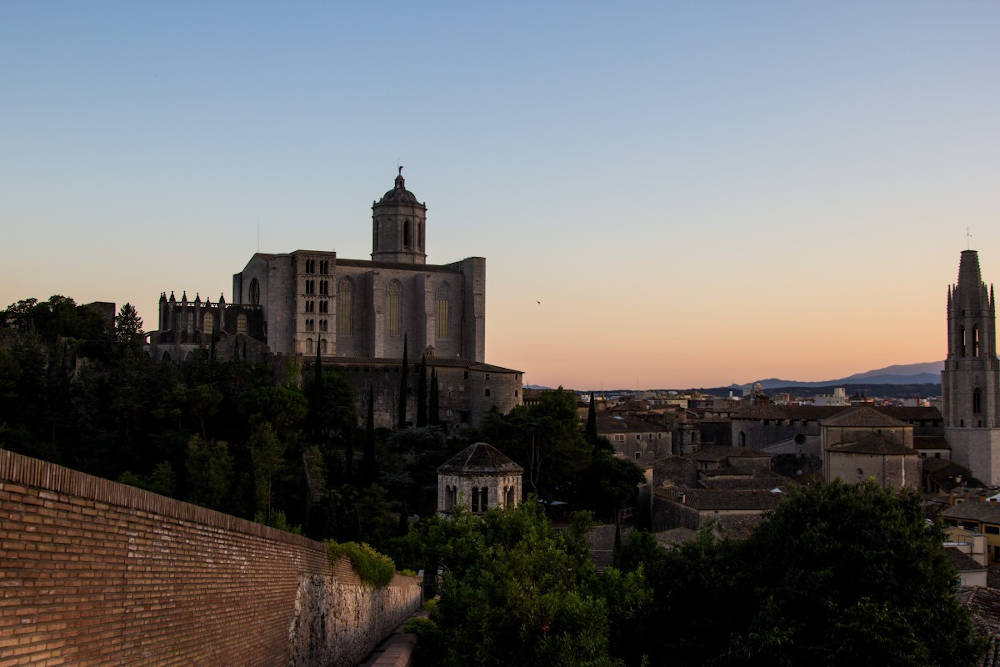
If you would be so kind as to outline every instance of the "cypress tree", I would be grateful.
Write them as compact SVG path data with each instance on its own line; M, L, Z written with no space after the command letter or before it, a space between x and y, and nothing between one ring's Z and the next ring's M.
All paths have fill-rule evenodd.
M428 421L427 416L427 372L426 357L422 356L421 363L419 368L417 392L417 406L416 425L419 427L425 427Z
M598 435L596 417L596 410L594 397L594 393L591 391L585 435L586 441L592 445L597 444Z
M436 369L432 368L431 373L430 396L428 410L428 422L432 425L437 425L440 423L439 408L439 392L438 379L436 373Z
M408 361L407 336L404 332L404 344L403 353L399 394L397 428L402 429L406 427L406 406L408 398Z
M375 480L375 439L374 416L374 392L372 388L369 389L366 427L363 456L363 481L366 486L372 484Z

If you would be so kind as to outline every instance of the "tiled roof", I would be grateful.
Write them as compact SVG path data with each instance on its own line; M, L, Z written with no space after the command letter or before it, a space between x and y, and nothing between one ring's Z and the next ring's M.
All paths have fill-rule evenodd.
M772 458L770 454L757 450L745 448L717 446L707 446L690 455L694 459L700 461L721 461L730 458L755 458L768 459Z
M600 411L596 413L597 421L597 430L599 434L609 433L630 432L666 432L670 430L666 425L656 423L638 416L629 414L614 414L604 411Z
M984 570L987 568L975 560L967 554L954 547L946 547L945 552L951 563L959 572L966 571L979 571Z
M714 489L674 488L657 490L655 495L680 503L698 510L757 510L762 511L775 508L784 495L761 489Z
M469 446L451 458L437 469L437 473L463 473L467 474L484 473L523 473L523 468L494 447L483 441Z
M742 409L732 415L732 419L779 419L802 420L817 420L826 418L846 409L845 407L831 406L795 406L791 405L781 406L769 404L763 405L754 405Z
M1000 643L997 638L1000 634L1000 590L980 587L962 587L958 592L958 599L970 609L974 625L987 637L988 643L986 653L981 663L981 667L1000 667Z
M871 407L863 406L862 407L850 408L844 410L840 413L822 420L822 425L827 426L856 427L899 427L908 426L908 424Z
M994 503L981 502L977 500L970 500L953 506L946 509L941 512L941 517L962 520L969 520L1000 524L1000 504Z
M872 433L857 441L838 444L826 448L829 452L867 454L886 455L917 455L916 450L899 443L889 440L877 433Z
M877 410L895 418L906 421L917 420L941 420L942 416L939 409L935 407L923 406L885 406L876 408Z

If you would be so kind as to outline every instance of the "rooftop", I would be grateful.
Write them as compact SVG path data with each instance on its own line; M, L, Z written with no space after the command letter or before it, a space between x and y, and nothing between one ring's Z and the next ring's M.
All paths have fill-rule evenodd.
M493 446L482 441L469 446L451 458L437 469L438 474L447 473L474 474L479 473L491 474L502 473L523 473L523 468Z

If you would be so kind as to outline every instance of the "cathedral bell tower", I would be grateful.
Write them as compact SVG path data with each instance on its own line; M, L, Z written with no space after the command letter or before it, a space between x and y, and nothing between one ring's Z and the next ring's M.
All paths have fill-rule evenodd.
M943 407L946 436L953 451L953 459L961 465L969 467L975 477L988 484L1000 484L1000 365L996 353L995 302L992 284L989 288L982 282L977 251L972 250L962 251L957 283L949 287L947 297L947 356L942 374Z
M425 246L426 205L419 202L413 193L407 190L399 167L399 172L395 180L394 188L385 193L379 201L373 203L373 249L371 255L373 261L410 264L425 264L426 260Z

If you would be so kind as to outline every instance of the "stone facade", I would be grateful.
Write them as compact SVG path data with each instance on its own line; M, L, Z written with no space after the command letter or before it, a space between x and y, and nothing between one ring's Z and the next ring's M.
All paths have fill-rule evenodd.
M476 514L495 507L507 508L516 506L521 502L523 468L491 445L481 442L469 446L438 468L438 512L449 513L459 505Z
M354 383L362 415L369 388L376 393L376 419L379 426L394 426L399 389L398 375L405 347L409 361L417 362L424 356L439 372L442 421L453 426L480 423L483 415L495 408L504 414L521 402L521 371L485 364L485 258L470 257L444 265L426 264L426 208L407 188L400 172L393 187L372 205L372 260L346 259L326 250L297 250L286 253L255 253L241 271L233 275L232 304L182 300L160 296L160 329L150 334L149 354L156 360L184 360L196 350L216 345L246 351L243 358L256 362L266 355L316 358L346 368ZM239 346L229 339L242 336ZM415 416L415 403L406 412Z
M919 455L914 446L913 426L869 407L859 407L844 411L822 422L822 441L824 457L824 477L828 482L838 478L848 483L856 483L871 479L885 487L920 489L921 485L921 467Z
M988 484L1000 485L1000 364L996 355L995 302L992 284L988 290L981 277L977 251L967 250L961 254L957 284L949 286L947 300L948 350L942 377L943 409L945 421L945 435L952 449L952 457L957 463L970 469L974 476Z

